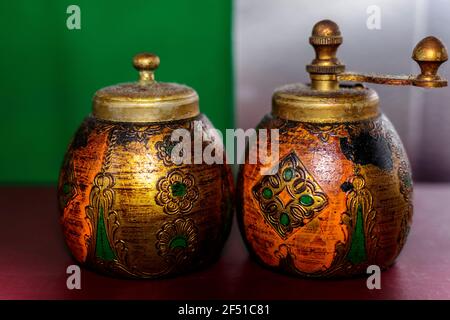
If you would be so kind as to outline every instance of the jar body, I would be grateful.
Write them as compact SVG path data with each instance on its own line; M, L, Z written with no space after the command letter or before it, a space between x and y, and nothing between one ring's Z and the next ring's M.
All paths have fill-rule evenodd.
M262 164L241 164L239 176L237 213L241 231L251 255L262 264L275 270L306 277L331 277L348 276L365 273L368 265L378 265L382 270L392 265L404 245L411 224L412 212L412 184L410 166L401 142L391 123L384 115L369 120L347 123L320 124L292 121L269 115L260 122L259 129L279 129L279 161L274 175L261 175ZM249 153L256 152L256 146L250 148ZM276 164L272 162L266 169Z
M144 278L157 278L182 273L204 266L218 258L229 231L231 223L233 186L231 172L227 164L175 164L170 157L175 142L170 141L173 130L182 128L192 133L194 125L201 123L201 131L209 136L212 126L206 116L200 115L194 118L169 122L144 124L103 121L91 116L86 119L76 134L66 154L58 185L58 194L60 209L60 220L66 242L72 254L77 261L101 272L116 276ZM213 143L223 143L217 140Z

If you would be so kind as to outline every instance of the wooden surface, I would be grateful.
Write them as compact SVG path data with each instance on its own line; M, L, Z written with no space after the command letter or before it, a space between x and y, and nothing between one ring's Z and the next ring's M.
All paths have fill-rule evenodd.
M263 268L248 259L248 255L235 224L221 259L208 269L177 278L162 280L126 280L110 278L82 269L82 290L68 290L66 286L66 267L74 263L65 247L58 221L56 191L52 188L26 187L0 187L0 299L290 299L450 299L450 184L415 184L415 212L412 230L405 248L395 265L381 275L382 290L367 290L365 277L342 280L304 280L274 273Z

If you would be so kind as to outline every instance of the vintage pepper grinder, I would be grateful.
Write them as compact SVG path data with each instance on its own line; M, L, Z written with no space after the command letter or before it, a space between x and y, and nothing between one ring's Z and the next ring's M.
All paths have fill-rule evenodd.
M210 134L211 123L199 110L197 93L189 87L173 83L162 83L154 80L154 72L159 64L159 57L144 53L135 56L133 63L140 75L139 81L107 87L96 92L93 102L93 112L85 120L76 134L66 154L60 175L58 193L61 214L60 219L67 244L75 259L79 262L104 273L117 276L141 278L157 278L182 273L204 266L218 258L230 227L232 208L232 176L227 164L178 164L173 162L171 152L177 143L171 140L172 131L182 128L191 133L195 130L206 136ZM223 143L211 135L203 148L212 143Z
M333 21L324 20L314 26L310 40L317 56L306 68L310 75L311 85L291 84L277 89L273 96L272 113L264 117L259 125L259 129L279 129L279 158L267 165L257 164L245 164L241 166L238 186L239 190L238 218L243 236L251 255L263 265L275 270L306 277L322 277L349 276L366 272L367 265L377 265L383 270L392 265L403 247L410 228L413 210L411 169L401 141L391 123L379 110L379 99L375 91L360 84L343 84L339 81L364 82L391 85L410 85L428 88L444 87L448 82L437 75L438 67L448 59L446 48L436 37L428 37L419 42L415 48L412 57L420 66L421 72L418 76L398 76L350 73L345 72L345 67L336 57L336 50L343 41L338 27ZM275 165L277 169L274 175L262 175L263 170ZM249 148L250 155L258 149L256 145Z

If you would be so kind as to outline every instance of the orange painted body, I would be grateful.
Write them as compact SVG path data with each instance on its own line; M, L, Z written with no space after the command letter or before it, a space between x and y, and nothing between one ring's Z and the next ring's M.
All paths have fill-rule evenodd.
M250 254L262 264L276 270L306 277L348 276L365 272L368 265L376 264L384 269L392 264L402 249L410 227L412 214L412 187L408 160L398 137L389 121L383 116L369 121L346 124L311 124L285 120L267 115L258 128L280 129L278 173L273 176L262 176L261 171L276 165L246 164L241 166L238 186L239 202L237 208L239 224ZM257 152L254 146L249 152Z

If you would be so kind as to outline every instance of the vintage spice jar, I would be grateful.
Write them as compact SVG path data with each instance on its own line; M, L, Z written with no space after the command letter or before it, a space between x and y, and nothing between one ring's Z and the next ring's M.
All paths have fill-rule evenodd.
M279 129L279 157L268 164L241 164L238 185L238 200L237 211L240 228L251 256L261 264L274 270L300 276L317 278L347 276L365 273L368 265L377 265L383 270L392 265L404 246L410 228L413 211L411 169L401 141L391 123L380 111L378 95L375 91L360 84L343 84L339 81L368 82L391 85L411 85L429 88L446 86L448 82L437 75L438 66L447 60L447 52L443 44L435 37L427 37L417 44L412 57L421 67L421 74L414 76L395 76L368 74L346 73L345 67L335 56L342 39L338 26L328 19L317 23L313 28L310 42L316 51L316 57L307 68L312 84L290 84L277 89L273 94L272 113L264 117L257 128L264 129ZM249 154L255 153L262 141L248 148ZM275 165L275 175L260 174Z
M192 88L179 84L154 81L154 70L159 66L159 59L156 55L144 53L135 56L133 62L140 75L139 81L107 87L97 91L93 100L93 110L76 133L67 151L60 174L58 189L60 220L66 242L74 258L82 264L109 275L138 278L157 278L182 273L205 266L218 258L231 226L233 180L227 164L177 164L172 161L171 152L177 142L170 141L173 130L182 128L192 133L196 127L204 135L210 135L212 126L207 117L199 112L198 95ZM219 138L210 136L210 143L222 143ZM204 142L200 148L205 148L208 143Z

